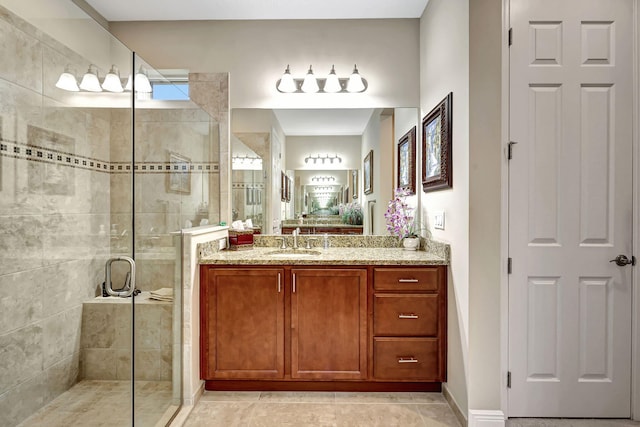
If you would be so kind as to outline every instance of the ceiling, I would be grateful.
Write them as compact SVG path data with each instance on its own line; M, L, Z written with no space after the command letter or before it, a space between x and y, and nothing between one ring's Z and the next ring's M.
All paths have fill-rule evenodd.
M85 0L108 21L144 21L167 20L244 20L315 19L363 19L420 18L428 0L180 0Z
M362 135L373 113L373 109L298 109L281 110L275 109L274 112L286 136L314 136L337 135Z

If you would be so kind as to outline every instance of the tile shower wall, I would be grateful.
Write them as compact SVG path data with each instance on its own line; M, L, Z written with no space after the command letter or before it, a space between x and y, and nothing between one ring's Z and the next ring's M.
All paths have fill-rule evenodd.
M130 316L131 306L121 300L109 298L97 298L84 303L83 308L82 333L82 378L89 380L129 380L131 376L131 327ZM136 304L136 380L170 381L172 377L172 346L173 342L172 325L172 303L146 300Z
M179 254L170 234L190 223L197 226L204 218L211 223L219 222L220 201L219 154L220 134L228 135L228 123L221 126L193 105L174 108L139 109L136 113L136 165L131 167L131 112L126 109L78 107L97 99L91 94L76 94L58 90L54 85L61 71L68 65L77 70L86 69L86 60L4 8L0 6L0 141L0 425L14 426L73 385L83 375L98 376L92 369L83 370L82 348L90 348L81 340L97 336L88 330L82 332L83 303L91 300L98 294L106 259L115 254L131 254L131 173L136 171L136 251L139 285L144 291L173 286L180 272L176 265ZM153 375L165 379L172 361L167 338L153 338L168 327L165 320L157 324L151 321L136 324L150 339L139 336L141 364L152 359L160 364ZM151 371L140 371L141 378L151 377ZM121 373L127 359L119 356ZM228 122L228 106L222 116ZM174 310L168 318L179 319ZM228 98L228 85L223 95Z
M0 425L14 425L66 390L78 380L80 361L80 326L82 318L82 302L95 296L97 284L102 281L102 267L108 254L108 237L100 232L100 226L110 224L109 172L103 167L109 158L110 113L102 109L67 108L66 95L54 87L58 75L67 63L80 64L82 59L0 6L0 8L0 109Z

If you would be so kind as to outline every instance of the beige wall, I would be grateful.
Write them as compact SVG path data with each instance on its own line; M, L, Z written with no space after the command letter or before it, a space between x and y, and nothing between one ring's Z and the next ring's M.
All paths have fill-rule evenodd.
M506 158L502 149L502 48L507 45L502 41L502 0L469 0L470 31L469 62L470 89L469 98L469 159L469 350L468 383L469 405L470 410L498 410L501 406L501 392L507 373L501 371L501 309L501 273L506 268L501 259L501 227L507 220L502 214L501 200L502 188L502 174L506 169Z
M448 304L448 381L446 386L464 414L468 410L467 389L467 369L469 318L469 110L469 11L468 0L430 0L421 18L420 47L420 72L421 118L425 115L443 99L449 92L453 92L453 189L421 194L422 217L432 224L434 211L445 211L445 231L435 230L429 225L433 238L451 244L451 263L449 271Z
M157 68L186 68L193 72L231 72L231 108L337 108L416 107L420 97L416 89L419 83L418 62L419 21L415 19L378 20L203 21L181 22L113 22L110 27L116 36ZM289 63L294 76L303 77L311 63L317 76L328 73L333 63L338 74L347 77L356 63L360 72L369 81L369 88L365 93L353 95L337 94L311 95L299 94L283 94L276 91L275 84Z

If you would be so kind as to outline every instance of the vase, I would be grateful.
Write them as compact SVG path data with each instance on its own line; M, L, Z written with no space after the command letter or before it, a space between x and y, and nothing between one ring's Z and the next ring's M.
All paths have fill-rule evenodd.
M407 237L402 240L404 250L412 251L416 251L418 248L420 243L420 239L417 237Z

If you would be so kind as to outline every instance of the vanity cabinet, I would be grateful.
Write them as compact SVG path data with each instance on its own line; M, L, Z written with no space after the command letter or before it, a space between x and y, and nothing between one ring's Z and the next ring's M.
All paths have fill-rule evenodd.
M201 371L207 390L301 390L440 391L441 383L446 381L446 266L303 265L285 264L279 265L201 265Z
M284 270L276 268L245 269L231 268L211 268L205 270L201 282L201 366L203 379L280 379L284 377L284 283Z
M232 268L204 266L201 272L201 372L205 380L227 379L284 380L346 380L367 378L367 270L343 268L266 268L237 266Z
M367 269L341 269L333 268L323 269L295 268L291 270L292 282L291 305L291 377L298 379L333 379L337 380L356 379L364 379L367 375Z
M376 380L417 381L442 382L446 380L446 271L444 267L421 267L419 268L374 268L373 275L373 366L373 375Z

